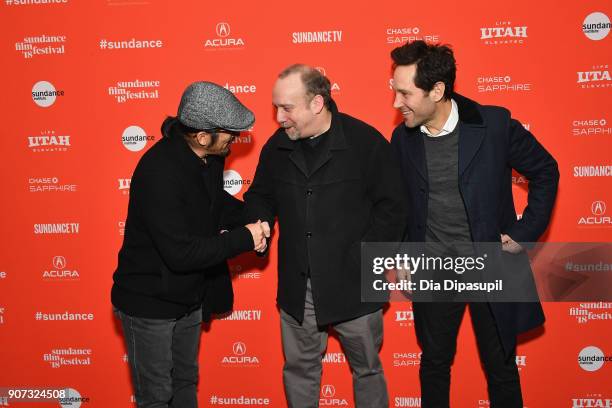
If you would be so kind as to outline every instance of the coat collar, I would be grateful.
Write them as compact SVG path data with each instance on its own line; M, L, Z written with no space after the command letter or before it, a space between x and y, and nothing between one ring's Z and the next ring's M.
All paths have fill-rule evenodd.
M459 114L459 119L458 128L459 132L458 155L458 173L460 177L465 171L474 158L480 147L486 132L486 124L481 111L481 107L478 103L459 94L455 93L451 96L457 103ZM425 152L422 134L418 127L414 128L408 128L402 124L406 136L405 141L407 155L414 165L420 175L423 179L427 180L427 174Z
M284 150L291 150L289 157L302 173L308 177L312 175L330 160L333 156L333 151L344 150L348 148L348 146L342 124L340 114L334 101L331 100L330 112L332 113L332 120L329 132L320 143L319 148L325 151L319 155L310 172L308 172L300 141L294 141L289 138L283 128L277 131L281 133L278 148Z

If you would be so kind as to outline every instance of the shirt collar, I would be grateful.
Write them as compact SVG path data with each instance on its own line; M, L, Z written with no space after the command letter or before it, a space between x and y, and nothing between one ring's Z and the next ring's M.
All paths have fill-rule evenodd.
M454 99L451 99L451 110L448 118L442 129L438 134L434 135L429 131L425 125L421 125L420 128L421 132L422 132L429 136L434 137L442 136L451 133L455 129L459 120L458 108L457 104Z

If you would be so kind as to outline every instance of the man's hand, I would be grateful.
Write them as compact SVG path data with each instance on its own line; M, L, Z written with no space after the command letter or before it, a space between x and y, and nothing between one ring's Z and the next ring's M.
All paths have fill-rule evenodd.
M261 220L258 220L257 223L247 224L246 227L251 232L254 244L254 250L259 252L263 252L265 250L267 245L265 232ZM269 226L268 228L268 235L269 233Z
M517 254L523 251L523 247L512 239L509 235L505 234L501 234L502 250L502 251L507 252L513 254Z

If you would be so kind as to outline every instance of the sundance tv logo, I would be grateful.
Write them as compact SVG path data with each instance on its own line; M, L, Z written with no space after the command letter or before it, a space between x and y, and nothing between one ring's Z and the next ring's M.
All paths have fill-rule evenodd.
M496 22L494 26L480 28L480 38L484 45L490 45L524 44L525 41L528 36L527 31L528 27L523 25L515 25L511 22L507 21L499 21L501 22Z
M591 40L598 41L603 39L608 36L612 25L608 16L601 12L593 12L587 16L583 22L582 29L585 36Z
M394 407L421 407L421 398L419 397L414 397L398 396L394 398Z
M58 255L53 257L52 262L52 268L43 271L42 276L43 280L48 281L72 281L80 279L80 275L78 271L71 269L67 267L67 262L65 256Z
M35 83L33 87L31 92L34 103L39 106L46 108L52 106L56 101L57 97L64 97L64 90L56 90L55 86L51 83L47 81L40 81Z
M205 50L220 50L237 49L241 49L245 47L245 43L244 39L240 37L236 37L231 35L231 26L226 22L218 22L215 27L216 38L210 38L205 40L204 44Z
M47 130L36 136L28 136L28 146L32 152L66 152L71 145L70 140L70 136L66 135L56 135L55 130Z
M342 42L343 30L329 30L327 31L316 31L294 32L292 34L292 43L295 44L326 43L338 43Z

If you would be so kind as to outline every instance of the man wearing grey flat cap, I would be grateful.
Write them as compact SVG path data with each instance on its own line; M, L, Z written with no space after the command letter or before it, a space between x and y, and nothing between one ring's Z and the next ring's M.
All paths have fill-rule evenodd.
M224 159L235 136L252 126L255 116L229 91L211 82L194 82L182 94L177 117L169 117L162 124L163 138L143 155L133 173L123 245L118 256L118 267L114 274L111 298L115 313L122 323L136 399L138 407L197 407L198 357L201 322L209 320L212 313L222 313L232 310L233 292L226 260L243 252L265 250L266 238L261 222L247 224L242 209L242 203L224 191L222 178Z

